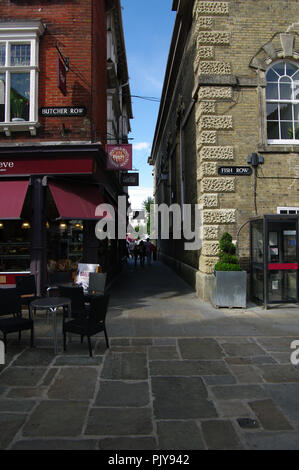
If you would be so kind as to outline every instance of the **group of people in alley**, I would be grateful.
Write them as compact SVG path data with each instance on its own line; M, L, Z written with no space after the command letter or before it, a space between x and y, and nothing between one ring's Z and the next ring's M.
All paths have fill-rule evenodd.
M145 262L145 258L147 261L147 265L151 266L152 259L156 261L156 246L151 242L149 238L145 240L132 240L127 243L127 259L133 259L136 268L138 260L139 258L140 266L144 266Z

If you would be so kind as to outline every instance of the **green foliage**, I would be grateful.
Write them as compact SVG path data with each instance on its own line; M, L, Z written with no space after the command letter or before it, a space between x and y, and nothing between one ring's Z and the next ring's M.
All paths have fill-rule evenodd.
M291 128L289 128L288 131L289 138L293 139L294 137L293 129ZM296 125L295 132L295 139L299 139L299 127L297 126Z
M232 242L232 237L229 233L225 232L222 236L219 242L219 254L218 252L219 260L215 266L215 271L242 271L240 266L238 257L235 255L236 249L235 245Z
M224 263L220 261L216 263L215 267L215 271L241 271L241 268L239 264Z
M143 201L143 208L145 212L146 216L147 224L146 222L147 229L147 233L149 236L150 232L150 213L151 205L154 204L154 200L152 197L148 197L147 199Z
M225 263L234 264L234 265L239 264L239 260L237 256L232 254L224 253L221 258L221 262Z

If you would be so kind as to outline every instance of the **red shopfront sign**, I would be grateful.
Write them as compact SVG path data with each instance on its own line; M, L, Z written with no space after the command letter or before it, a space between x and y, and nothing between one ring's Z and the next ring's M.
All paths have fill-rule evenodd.
M132 144L120 144L118 145L106 145L107 161L106 170L114 170L118 171L123 170L132 170Z
M298 270L298 263L269 263L268 266L268 270Z
M95 168L94 158L90 156L76 156L70 153L70 154L61 156L57 155L47 156L42 154L40 155L36 155L0 159L0 177L15 176L46 175L77 174L81 174L92 175Z
M0 272L0 288L3 286L10 285L12 286L16 284L15 278L21 276L30 275L31 273L32 272L24 272L13 273L7 272Z

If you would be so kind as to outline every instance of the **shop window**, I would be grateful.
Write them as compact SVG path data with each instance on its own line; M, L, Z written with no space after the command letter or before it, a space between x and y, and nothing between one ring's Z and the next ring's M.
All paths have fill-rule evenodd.
M78 263L83 261L83 221L79 220L69 220L65 221L47 222L46 226L47 230L47 245L48 249L47 258L47 264L48 272L66 271L75 275L78 267Z
M39 37L44 29L40 21L34 21L32 22L18 22L14 23L0 22L0 129L10 136L11 132L28 130L35 136L38 118L38 49Z
M292 62L282 61L276 63L269 68L266 73L266 78L267 82L266 93L267 123L267 138L269 144L299 144L299 68L298 64Z
M30 250L31 228L28 220L17 221L11 220L1 220L0 225L0 277L2 272L30 272Z

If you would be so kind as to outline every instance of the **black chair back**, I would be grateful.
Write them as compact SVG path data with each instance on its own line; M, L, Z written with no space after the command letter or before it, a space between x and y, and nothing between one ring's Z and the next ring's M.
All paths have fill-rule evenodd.
M74 287L60 286L59 289L60 295L67 298L71 299L71 309L72 317L74 317L80 315L85 314L84 301L84 292L82 287Z
M36 287L35 276L33 275L26 275L24 276L16 276L15 280L16 284L16 288L19 295L28 295L33 294L31 295L36 295Z
M103 296L95 296L94 298L90 299L90 307L88 311L89 321L92 323L105 322L105 319L108 307L110 297L109 295L105 295Z
M54 285L60 283L66 283L70 281L70 276L68 272L56 272L52 273L49 273L48 278L49 276L49 281L50 285Z
M0 291L0 316L15 314L21 316L21 309L20 298L16 288L1 288Z

